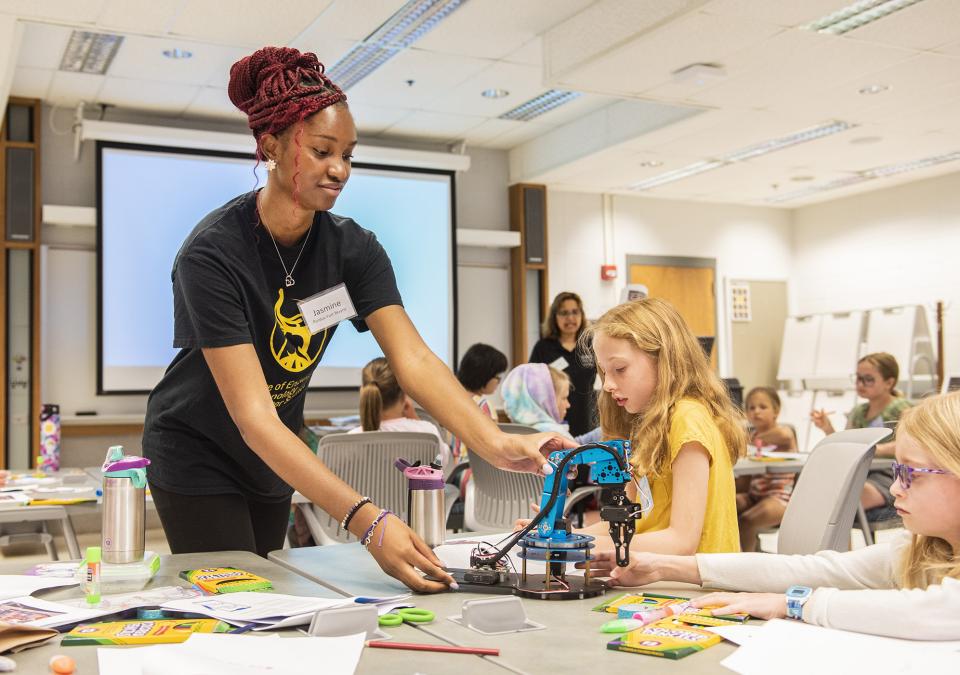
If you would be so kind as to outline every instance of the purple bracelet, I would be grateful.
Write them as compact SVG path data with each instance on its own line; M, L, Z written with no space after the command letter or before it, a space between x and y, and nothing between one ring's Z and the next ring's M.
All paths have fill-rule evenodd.
M382 509L373 521L362 537L361 542L363 546L367 547L370 543L377 525L389 515L394 515L389 509ZM378 542L378 546L382 546L383 534L383 530Z

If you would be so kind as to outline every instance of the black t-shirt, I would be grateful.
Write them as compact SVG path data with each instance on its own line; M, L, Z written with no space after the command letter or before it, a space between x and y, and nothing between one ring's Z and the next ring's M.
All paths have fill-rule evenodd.
M250 343L254 346L280 420L295 434L301 429L307 385L335 330L335 326L311 336L295 303L344 282L359 316L353 322L359 332L367 330L364 318L384 306L402 304L390 260L374 235L350 219L319 211L308 234L291 247L278 247L288 270L304 247L292 275L297 283L285 288L285 273L269 233L258 221L255 192L237 197L206 216L186 238L173 264L174 346L181 349L148 399L143 442L144 455L150 458L149 479L163 490L192 495L237 493L264 501L281 501L293 492L246 444L230 416L200 349Z
M565 349L557 338L542 338L533 346L529 361L535 363L553 364L561 356L567 363L567 367L560 369L567 374L571 381L571 390L569 396L570 407L566 417L570 432L574 436L581 435L595 428L597 424L596 413L596 397L594 386L597 374L590 355L583 354L577 345L572 351Z

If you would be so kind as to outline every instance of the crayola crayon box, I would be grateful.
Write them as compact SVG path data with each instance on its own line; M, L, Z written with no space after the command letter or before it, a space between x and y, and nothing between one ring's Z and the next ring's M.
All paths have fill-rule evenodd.
M267 591L273 589L271 582L263 577L232 567L219 567L180 571L179 576L207 593L217 594L246 591Z
M709 631L687 625L673 619L664 619L626 633L608 643L607 648L611 650L651 655L676 660L703 650L720 642L722 638L718 635Z
M668 605L689 601L689 598L648 593L625 593L607 600L592 609L593 611L617 614L621 618L630 618L625 614L630 614L630 610L638 611L643 610L656 610ZM710 614L711 607L689 611L674 618L692 625L705 626L713 626L743 623L749 619L749 615L742 613L714 616ZM622 616L620 610L625 610Z
M214 619L159 619L157 620L132 620L78 625L63 637L61 645L140 645L184 642L194 633L219 633L226 632L231 628L230 624Z

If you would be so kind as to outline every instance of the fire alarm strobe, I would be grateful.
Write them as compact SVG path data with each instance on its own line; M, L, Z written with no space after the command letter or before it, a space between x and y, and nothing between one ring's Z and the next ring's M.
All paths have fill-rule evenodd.
M617 278L617 265L601 265L601 280L613 280Z

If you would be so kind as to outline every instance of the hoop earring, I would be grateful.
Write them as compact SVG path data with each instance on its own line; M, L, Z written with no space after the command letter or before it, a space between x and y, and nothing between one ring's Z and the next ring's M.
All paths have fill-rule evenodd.
M274 171L277 167L277 163L273 158L268 158L265 162L265 167L267 171Z

